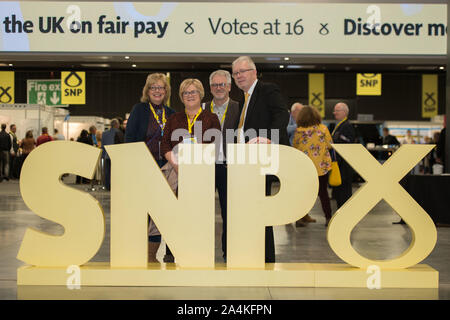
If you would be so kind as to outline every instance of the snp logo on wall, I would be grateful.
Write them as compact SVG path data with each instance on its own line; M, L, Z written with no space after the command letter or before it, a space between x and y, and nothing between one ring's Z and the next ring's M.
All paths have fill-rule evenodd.
M85 72L67 71L69 72L61 72L61 90L62 88L61 103L64 104L85 104L85 96L86 92L85 85Z
M382 86L381 88L382 80L382 75L380 74L375 74L363 73L365 74L358 73L357 76L357 95L381 95L382 91Z
M0 104L14 104L14 72L12 71L4 71L0 72Z

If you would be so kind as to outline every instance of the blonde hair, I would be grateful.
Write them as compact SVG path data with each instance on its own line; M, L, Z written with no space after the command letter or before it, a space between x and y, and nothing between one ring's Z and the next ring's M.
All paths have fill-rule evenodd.
M159 73L154 73L149 75L148 76L145 85L143 88L142 93L141 102L150 102L150 98L148 92L151 86L155 84L159 81L163 81L165 89L165 94L163 102L165 106L170 98L171 93L171 89L170 84L166 76L166 75Z
M194 85L199 92L200 94L200 100L202 100L205 94L204 89L202 83L198 79L188 78L189 79L185 79L180 85L179 91L179 95L182 102L183 100L183 93L190 85Z

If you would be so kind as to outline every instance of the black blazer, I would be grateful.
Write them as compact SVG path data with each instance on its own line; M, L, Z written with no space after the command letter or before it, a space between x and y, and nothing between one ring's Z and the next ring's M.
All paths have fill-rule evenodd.
M250 99L244 124L244 132L250 129L256 130L257 136L266 138L273 140L270 129L279 129L279 144L289 145L289 141L287 131L287 126L289 122L289 112L280 90L278 86L272 83L265 83L259 80L258 81L250 98ZM244 103L244 97L241 98L240 106L239 118L242 111ZM263 129L267 129L267 134L259 130ZM236 125L237 129L239 123L239 119ZM246 137L246 143L249 138Z
M230 129L234 131L236 127L237 129L240 114L239 109L239 102L235 101L230 98L229 100L227 112L225 118L224 124L222 128L222 141L224 153L226 157L226 147L227 143L234 143L234 133L228 136L233 137L227 141L227 137L226 132ZM211 101L204 102L204 109L210 110Z
M355 131L352 125L347 118L333 133L332 135L333 143L355 143L356 136L355 135Z

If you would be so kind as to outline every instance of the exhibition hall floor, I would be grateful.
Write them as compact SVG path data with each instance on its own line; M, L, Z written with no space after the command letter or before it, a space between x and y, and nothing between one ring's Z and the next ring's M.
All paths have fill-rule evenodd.
M26 229L30 227L60 236L64 230L61 226L39 217L30 211L21 198L18 180L0 182L0 299L129 299L232 300L248 299L255 300L274 300L329 299L333 300L386 299L424 299L428 300L441 299L450 300L450 228L442 227L437 228L438 234L437 243L432 253L421 263L430 265L439 272L439 289L415 289L317 288L239 287L82 287L78 290L70 290L65 286L17 286L17 267L24 265L16 256ZM382 201L356 226L351 235L353 247L360 253L368 258L380 260L394 258L407 249L411 240L411 233L407 225L391 224L401 219L386 202ZM331 249L327 242L325 220L318 200L310 214L317 222L301 228L296 228L294 224L274 227L277 262L344 263ZM106 236L100 250L92 261L109 261L109 223L110 201L109 192L101 190L89 191L102 204L106 218ZM216 263L223 263L220 247L221 221L219 208L216 212ZM69 176L64 182L76 188L88 190L90 185L74 185L74 176ZM161 245L157 257L161 262L165 251ZM336 204L332 199L333 212Z

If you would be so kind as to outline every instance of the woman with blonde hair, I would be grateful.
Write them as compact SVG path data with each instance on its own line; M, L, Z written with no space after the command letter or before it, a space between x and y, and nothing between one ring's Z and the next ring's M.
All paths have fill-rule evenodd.
M161 151L172 166L178 172L178 167L173 150L180 142L187 143L209 143L213 142L220 143L220 141L205 138L205 132L210 129L217 129L220 134L221 127L217 115L206 108L202 110L201 101L205 95L202 83L197 79L190 78L183 81L180 86L179 93L180 98L186 108L183 111L175 113L169 120L166 127L167 129L164 133L161 145ZM181 136L176 139L172 139L172 135L173 131L179 129L186 129L186 136L182 137ZM196 122L201 122L202 126L201 132L194 132L194 126Z
M145 142L150 152L160 168L167 162L160 150L160 145L167 121L174 111L166 105L170 99L171 89L170 84L166 76L160 73L153 73L148 76L142 91L141 102L133 106L133 108L128 119L125 134L125 142ZM148 262L158 262L156 255L161 242L161 236L153 221L149 217L149 231Z
M319 178L319 196L325 216L326 220L325 226L327 226L331 218L331 206L327 188L328 184L328 173L331 169L331 159L329 150L331 149L332 138L326 126L322 124L320 115L316 108L309 106L304 106L297 115L297 129L294 136L293 142L293 146L307 155L313 162L316 168ZM308 215L296 222L296 226L304 226L309 222L316 222Z

